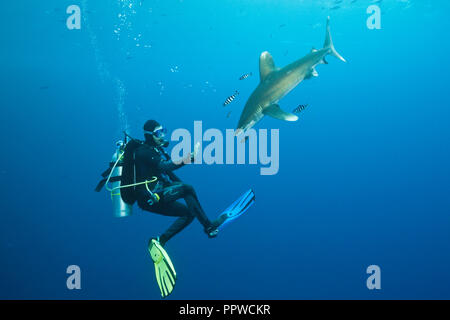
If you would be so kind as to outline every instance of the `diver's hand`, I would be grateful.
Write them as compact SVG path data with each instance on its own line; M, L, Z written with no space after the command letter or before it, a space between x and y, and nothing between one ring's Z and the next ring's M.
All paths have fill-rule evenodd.
M196 157L197 158L200 148L200 142L197 142L194 147L194 151L191 154L192 161L195 161Z
M183 159L183 163L188 164L194 162L198 154L200 147L200 142L197 142L194 147L194 151L190 153Z

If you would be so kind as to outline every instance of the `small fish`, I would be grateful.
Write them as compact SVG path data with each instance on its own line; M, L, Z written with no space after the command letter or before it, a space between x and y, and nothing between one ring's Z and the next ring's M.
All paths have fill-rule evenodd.
M227 98L223 104L223 106L225 106L231 103L236 97L236 96L240 93L236 90L234 94L228 97Z
M286 24L280 24L279 27L281 28L286 26Z
M49 86L42 86L38 89L43 90L45 90L49 89Z
M243 80L249 78L247 77L252 76L252 72L248 73L247 73L243 75L239 78L239 80Z
M340 8L342 8L338 5L331 7L330 10L336 10Z
M232 112L233 111L229 111L227 114L226 118L229 118Z
M299 113L305 109L308 105L308 104L304 105L300 105L293 110L293 113Z

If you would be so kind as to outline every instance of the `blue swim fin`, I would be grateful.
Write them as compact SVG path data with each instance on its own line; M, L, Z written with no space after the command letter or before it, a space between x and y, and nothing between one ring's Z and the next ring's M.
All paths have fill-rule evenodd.
M252 206L255 201L255 195L252 189L251 189L246 192L231 205L222 213L219 216L214 222L216 226L214 230L211 230L209 236L212 237L216 236L219 230L220 230L226 225L238 218L248 210Z

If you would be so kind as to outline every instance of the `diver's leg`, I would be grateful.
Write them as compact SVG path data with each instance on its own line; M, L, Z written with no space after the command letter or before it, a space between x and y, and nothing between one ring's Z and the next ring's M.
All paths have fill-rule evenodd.
M162 204L164 212L170 212L170 216L179 216L172 224L164 233L160 235L159 240L161 245L164 246L166 242L180 232L190 224L194 219L194 217L186 206L181 203L177 202L173 202L166 204Z
M163 247L167 241L180 232L185 228L194 220L194 216L192 215L190 210L184 205L178 202L174 201L173 202L165 203L161 202L151 206L146 203L139 206L144 210L159 214L166 216L178 217L168 229L159 237L159 242Z
M179 184L166 188L162 193L162 198L164 202L170 201L174 201L183 197L192 215L196 217L203 226L205 230L211 228L212 224L201 206L194 189L192 186L185 184Z
M186 194L184 198L185 201L188 207L195 215L199 221L205 229L210 228L212 224L210 220L209 220L196 197L190 194Z

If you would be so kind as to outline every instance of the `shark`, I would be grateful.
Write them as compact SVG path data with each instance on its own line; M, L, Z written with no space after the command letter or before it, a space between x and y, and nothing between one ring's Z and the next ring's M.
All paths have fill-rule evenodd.
M246 103L243 110L238 123L235 135L244 134L265 116L269 116L278 119L286 121L298 121L298 116L280 109L278 102L304 80L319 76L315 67L320 64L329 64L324 58L328 55L334 56L344 62L347 61L335 50L330 33L330 17L327 17L325 42L322 49L317 49L313 48L310 53L303 57L282 68L277 68L270 53L266 51L262 52L259 59L259 65L260 83L252 93Z

